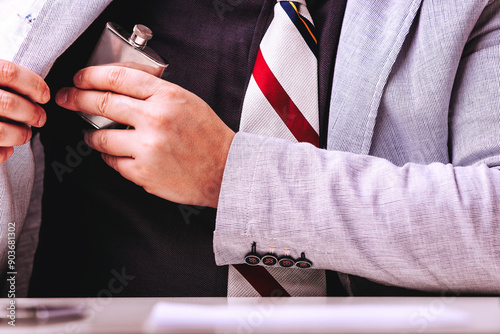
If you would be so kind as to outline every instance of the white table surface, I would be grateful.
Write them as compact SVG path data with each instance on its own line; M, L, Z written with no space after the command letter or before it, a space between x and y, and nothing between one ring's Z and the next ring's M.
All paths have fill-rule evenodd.
M110 298L16 299L16 308L41 305L80 305L86 307L86 314L82 319L64 322L29 324L16 320L16 328L8 325L5 313L10 299L0 299L0 313L2 317L0 324L0 334L39 333L49 334L78 333L86 334L107 333L119 333L128 334L145 332L145 323L149 317L154 306L159 302L197 306L212 305L211 309L218 306L226 306L230 309L244 308L250 310L247 318L243 317L236 322L240 325L229 328L219 328L209 327L195 330L200 333L262 333L267 332L278 333L283 332L278 329L270 331L259 326L262 320L272 317L283 309L302 307L312 309L325 308L350 312L347 317L353 321L351 326L344 324L337 327L322 328L317 326L308 326L307 316L303 319L289 319L296 322L293 332L302 333L462 333L500 333L500 298L430 297L426 298L414 297L376 297L362 297L348 298L327 297L323 298ZM399 309L408 310L408 319L402 329L400 324L393 328L387 323L382 331L375 323L367 323L366 311L375 310L381 315L378 319L386 320L391 314L384 314L385 310L392 312ZM440 322L449 310L466 315L466 324L444 327ZM178 333L183 331L164 328L158 332ZM189 316L193 321L200 317L199 312ZM193 329L186 329L185 332L193 332Z

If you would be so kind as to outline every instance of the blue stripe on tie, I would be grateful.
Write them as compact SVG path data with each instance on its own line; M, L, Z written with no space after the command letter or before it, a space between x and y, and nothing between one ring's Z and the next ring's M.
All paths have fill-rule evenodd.
M314 26L305 18L297 13L295 9L290 2L285 1L280 3L282 7L296 27L304 39L315 56L317 57L317 44L314 37L310 34L315 34Z

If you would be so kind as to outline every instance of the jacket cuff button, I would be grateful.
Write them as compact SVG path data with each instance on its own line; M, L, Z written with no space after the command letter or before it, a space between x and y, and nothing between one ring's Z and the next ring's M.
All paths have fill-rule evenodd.
M246 263L249 265L255 265L259 264L261 260L256 251L256 242L253 242L251 250L251 252L246 255L244 259L245 263Z
M283 257L281 258L280 258L279 262L278 262L281 267L287 268L292 267L295 263L295 262L292 258L288 257Z
M274 249L277 247L270 247L270 252L262 257L262 263L267 266L273 266L277 264L278 262L278 260L274 253Z
M281 267L287 268L292 267L295 263L294 259L290 256L290 249L285 248L284 251L285 251L285 255L279 259L279 262L278 262Z
M301 258L298 260L297 261L295 265L297 265L295 266L302 269L306 269L312 267L312 262L305 258L305 254L303 251L301 254Z

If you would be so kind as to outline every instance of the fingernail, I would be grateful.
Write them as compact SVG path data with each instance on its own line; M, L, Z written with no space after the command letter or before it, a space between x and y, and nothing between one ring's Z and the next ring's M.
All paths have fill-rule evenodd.
M56 100L57 104L61 105L62 104L66 103L68 98L68 90L64 88L58 92L56 96Z
M41 116L39 120L38 119L37 127L41 127L45 124L46 120L46 118L45 111Z
M76 85L80 85L82 80L82 74L83 73L79 72L75 75L74 80L74 84Z
M47 103L50 99L50 90L48 89L46 89L43 94L42 99L42 103Z

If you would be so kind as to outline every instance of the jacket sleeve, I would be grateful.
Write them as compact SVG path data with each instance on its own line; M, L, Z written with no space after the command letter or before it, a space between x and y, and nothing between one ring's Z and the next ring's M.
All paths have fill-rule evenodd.
M499 1L491 1L482 16L483 24L470 36L459 65L450 103L449 134L450 164L436 163L421 165L413 163L397 166L382 158L336 151L321 150L306 144L294 144L278 139L261 137L244 133L237 133L230 150L221 190L214 241L216 260L219 265L240 263L254 241L260 252L266 252L268 246L291 249L292 256L298 258L303 251L315 268L332 270L364 277L380 283L427 291L450 291L500 293L500 170L500 137L500 18Z

